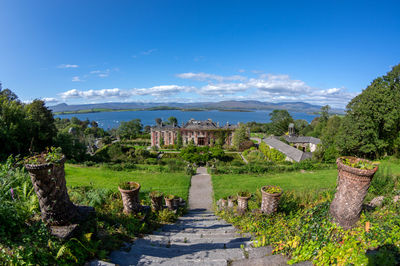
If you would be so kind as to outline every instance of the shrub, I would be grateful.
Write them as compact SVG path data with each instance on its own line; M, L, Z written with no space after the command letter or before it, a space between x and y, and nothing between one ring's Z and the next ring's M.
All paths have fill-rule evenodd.
M246 140L242 142L239 145L239 146L238 150L242 152L243 151L249 149L254 146L254 142L250 140Z

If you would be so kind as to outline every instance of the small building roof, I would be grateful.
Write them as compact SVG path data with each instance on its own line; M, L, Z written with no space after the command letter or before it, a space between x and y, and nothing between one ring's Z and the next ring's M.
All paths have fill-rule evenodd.
M163 129L167 129L172 130L180 128L178 125L174 124L170 125L172 124L164 124L162 121L161 123L156 125L151 128L154 129L159 129L157 130Z
M200 120L190 119L186 124L182 126L183 129L196 130L208 130L225 129L229 129L233 130L237 128L237 126L236 125L232 125L228 123L224 126L220 127L219 123L214 122L210 119L204 120Z
M294 143L305 143L320 144L321 142L321 140L317 138L313 137L305 136L286 136L288 135L284 136L284 137L287 142Z
M308 159L312 157L311 153L306 153L299 150L285 143L274 137L269 137L262 140L269 146L279 151L284 154L289 158L297 162L299 162L303 160Z

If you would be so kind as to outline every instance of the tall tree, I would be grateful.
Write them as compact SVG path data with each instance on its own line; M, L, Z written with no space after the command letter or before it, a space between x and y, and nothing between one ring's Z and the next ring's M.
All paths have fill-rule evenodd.
M52 112L45 106L45 102L41 100L36 99L31 103L25 106L27 117L30 123L30 143L32 151L41 152L47 147L53 146L53 139L57 133L55 122Z
M238 128L235 130L233 138L233 144L235 148L239 150L240 146L241 143L249 139L248 130L247 126L244 124L240 124Z
M292 117L287 110L273 110L269 115L270 117L271 123L271 130L270 128L271 133L278 136L283 134L288 131L288 128L289 124L294 122L293 118Z
M178 123L178 121L176 117L172 116L168 118L168 124L171 125L177 125Z
M393 154L397 152L396 149L399 138L400 124L400 64L392 68L392 70L385 75L376 79L360 94L351 100L347 106L346 115L343 121L338 143L341 149L344 154L355 155L372 158L380 157L386 154Z

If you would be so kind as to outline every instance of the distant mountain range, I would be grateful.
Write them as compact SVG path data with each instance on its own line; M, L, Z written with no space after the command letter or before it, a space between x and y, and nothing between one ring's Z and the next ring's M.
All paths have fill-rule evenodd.
M187 103L148 103L132 102L128 103L124 102L100 103L90 104L69 105L64 103L48 107L55 113L62 113L69 112L67 113L82 112L90 112L128 110L152 110L175 109L189 110L194 109L199 110L240 110L244 111L251 110L264 110L285 109L289 111L311 113L320 112L321 106L300 102L285 102L275 103L256 101L221 101L219 102L209 102ZM332 109L332 112L337 113L344 113L344 110L340 109Z

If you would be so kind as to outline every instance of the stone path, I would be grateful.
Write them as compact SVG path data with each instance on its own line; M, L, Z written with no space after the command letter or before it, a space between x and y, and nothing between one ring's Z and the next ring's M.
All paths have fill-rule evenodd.
M184 216L179 218L175 224L166 225L152 234L136 240L133 244L129 245L123 250L113 252L110 257L112 263L108 263L98 261L90 263L92 265L115 265L113 263L120 265L203 265L249 265L253 266L260 265L286 265L287 259L280 255L271 255L271 247L255 248L250 247L251 239L248 235L240 235L234 227L222 220L218 219L211 210L212 208L212 192L211 177L207 173L206 168L200 167L192 178L189 194L189 212Z

